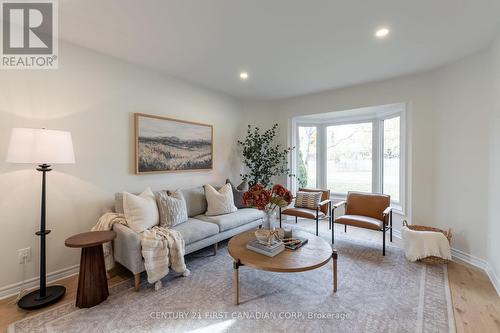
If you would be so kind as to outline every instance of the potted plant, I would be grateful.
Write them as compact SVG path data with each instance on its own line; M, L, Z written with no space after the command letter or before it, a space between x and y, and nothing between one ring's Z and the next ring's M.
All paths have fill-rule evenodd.
M290 192L286 188L279 184L275 185L270 189L259 183L257 183L250 188L243 196L243 201L244 205L262 210L265 214L263 227L267 229L272 229L274 226L274 222L276 219L276 208L279 207L283 208L288 206L291 202L293 197Z
M288 155L295 147L284 148L283 146L275 142L278 128L278 124L274 124L271 128L261 132L260 128L248 125L247 134L243 140L238 140L238 144L241 149L244 164L247 168L248 172L240 175L244 181L248 181L249 185L252 186L260 183L265 187L271 187L271 182L273 177L285 175L289 177L294 176L288 167Z

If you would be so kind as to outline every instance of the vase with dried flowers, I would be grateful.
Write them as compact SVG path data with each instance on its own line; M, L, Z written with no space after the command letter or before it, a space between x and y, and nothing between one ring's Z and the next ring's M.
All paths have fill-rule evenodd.
M292 195L286 188L279 184L275 185L270 189L259 183L251 187L243 196L243 201L244 205L262 210L265 214L263 224L263 228L268 229L273 229L276 218L276 208L279 207L283 208L289 205L292 200Z

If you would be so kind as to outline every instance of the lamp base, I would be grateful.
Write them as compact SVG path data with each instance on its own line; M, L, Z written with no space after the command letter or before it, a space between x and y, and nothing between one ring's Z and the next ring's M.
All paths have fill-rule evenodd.
M57 286L48 286L46 289L46 296L40 299L40 290L36 290L27 294L20 299L17 304L20 308L28 310L32 310L44 307L52 304L56 302L62 298L65 294L66 288L63 286L55 285Z

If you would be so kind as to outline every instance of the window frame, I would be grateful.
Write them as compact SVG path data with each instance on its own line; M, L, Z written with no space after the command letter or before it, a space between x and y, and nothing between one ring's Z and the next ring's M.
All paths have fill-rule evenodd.
M391 200L391 206L396 210L404 214L406 206L407 170L407 161L406 130L407 126L406 107L405 103L399 103L388 110L382 106L380 111L375 112L371 111L365 114L333 116L321 120L299 117L291 118L290 125L292 146L298 147L299 137L298 127L316 127L317 131L316 162L316 180L317 188L327 188L327 154L321 152L326 152L327 146L327 127L341 125L365 123L372 123L372 192L377 193L383 193L383 183L384 177L383 173L384 127L384 121L396 117L400 117L400 142L399 187L399 201ZM298 153L298 148L290 157L291 172L296 173L297 169ZM289 187L294 193L299 189L295 177L289 179ZM346 199L346 193L341 193L331 192L331 199L342 200Z

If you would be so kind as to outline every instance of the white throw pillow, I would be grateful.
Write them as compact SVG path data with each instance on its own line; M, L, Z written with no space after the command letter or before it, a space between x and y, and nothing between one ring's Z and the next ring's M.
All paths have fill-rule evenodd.
M159 220L159 215L154 193L152 192L150 188L148 188L138 196L125 192L123 194L123 203L124 213L128 226L133 230L139 233L152 227L158 224Z
M231 213L237 211L237 208L234 203L233 195L232 191L231 184L226 184L218 191L210 185L205 185L205 192L207 203L207 210L205 214L208 216L218 215Z
M176 225L187 221L188 219L187 208L186 203L181 191L177 190L173 192L165 191L161 191L156 193L156 197L159 213L160 226L168 228L172 227Z

